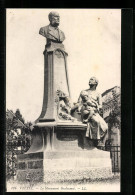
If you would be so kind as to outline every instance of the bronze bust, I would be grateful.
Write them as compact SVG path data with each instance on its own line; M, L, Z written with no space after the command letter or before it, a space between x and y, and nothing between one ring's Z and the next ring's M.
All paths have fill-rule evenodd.
M47 40L47 44L51 42L60 43L61 43L65 40L65 36L63 31L62 31L58 28L60 21L60 17L58 13L56 12L50 12L48 16L50 23L50 24L44 27L41 27L39 33L40 34L45 37L46 37Z

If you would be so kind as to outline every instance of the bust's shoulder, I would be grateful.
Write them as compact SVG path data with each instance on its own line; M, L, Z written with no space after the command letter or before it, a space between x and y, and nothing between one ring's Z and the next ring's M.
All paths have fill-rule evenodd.
M45 25L47 26L40 27L43 28L49 28L49 25Z
M64 41L65 39L65 35L63 31L59 29L59 31L61 36L59 37L61 37L61 41Z
M48 26L41 27L39 31L39 35L40 34L46 37L49 27L49 25L46 25Z
M60 28L59 30L60 32L64 34L64 33Z
M43 27L41 27L40 30L43 29L41 30L45 30L49 28L49 25Z

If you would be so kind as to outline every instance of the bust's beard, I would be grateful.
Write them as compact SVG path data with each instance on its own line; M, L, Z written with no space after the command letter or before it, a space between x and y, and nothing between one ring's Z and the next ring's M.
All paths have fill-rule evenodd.
M51 26L56 27L60 26L59 25L59 23L51 23Z

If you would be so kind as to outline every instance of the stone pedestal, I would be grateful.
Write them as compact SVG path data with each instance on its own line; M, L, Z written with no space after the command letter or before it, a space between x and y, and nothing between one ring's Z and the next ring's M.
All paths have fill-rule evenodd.
M33 131L33 141L30 149L27 153L18 156L18 163L17 178L18 180L27 181L27 180L34 181L55 182L61 182L75 180L81 180L85 178L93 179L96 178L107 178L111 176L111 164L110 153L105 151L99 150L95 147L94 142L88 138L85 137L86 129L86 125L79 123L74 124L72 123L59 123L51 125L44 123L40 123L36 125Z

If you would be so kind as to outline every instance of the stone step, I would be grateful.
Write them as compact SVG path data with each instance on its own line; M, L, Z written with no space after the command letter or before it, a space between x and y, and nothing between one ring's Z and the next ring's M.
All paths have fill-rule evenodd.
M47 159L53 159L68 158L77 158L79 157L84 158L88 158L92 159L93 158L97 159L97 158L101 159L104 158L108 158L109 160L110 156L110 152L109 151L105 151L97 149L98 148L94 148L90 150L85 149L87 150L84 149L79 151L80 150L76 151L70 150L56 151L58 150L54 151L56 150L52 151L48 151L44 152L44 158Z
M76 157L78 158L73 158L67 159L69 158L53 159L45 159L43 164L44 168L44 170L62 170L67 169L65 170L73 169L84 168L82 167L90 168L97 167L101 168L106 167L111 167L111 159L105 158L88 158Z

